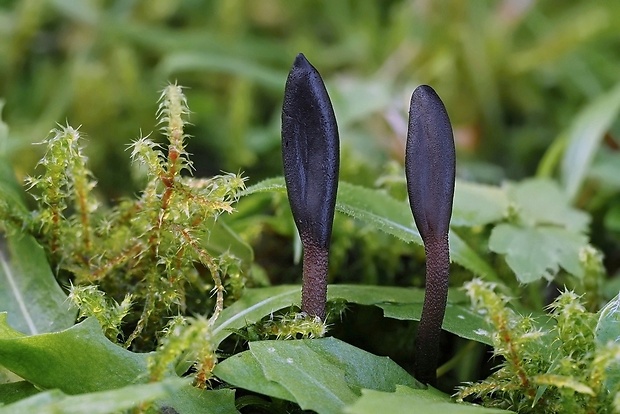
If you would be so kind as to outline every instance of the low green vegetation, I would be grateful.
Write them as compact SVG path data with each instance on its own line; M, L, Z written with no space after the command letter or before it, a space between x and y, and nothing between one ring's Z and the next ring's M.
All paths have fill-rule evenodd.
M189 2L136 2L130 7L56 0L15 2L1 11L0 94L5 100L0 140L0 413L304 413L444 412L449 413L620 413L620 285L616 276L620 236L620 163L616 144L620 109L616 22L619 6L580 1L560 8L543 3L521 10L476 2L450 2L442 7L408 2L326 2L321 4L270 2L272 14L243 2L215 1L193 9ZM282 174L278 117L288 68L297 52L304 51L324 77L338 122L342 150L329 260L326 317L312 317L302 312L301 247ZM433 85L444 101L455 131L457 170L448 240L451 263L447 304L439 343L436 387L427 386L414 377L415 340L424 302L425 256L422 238L411 215L403 161L407 100L418 83ZM295 32L283 43L280 35Z
M386 317L408 322L420 319L423 293L410 287L332 285L329 289L328 323L299 314L300 287L286 285L263 288L253 277L245 246L224 223L222 213L231 214L238 199L285 192L283 178L274 179L244 189L244 177L227 174L203 180L180 174L191 167L183 133L188 106L180 86L168 85L162 94L159 115L167 146L143 136L130 145L128 155L146 170L147 183L136 199L121 199L116 206L104 208L91 197L96 182L87 167L77 130L67 126L51 132L39 175L26 180L37 201L37 210L27 212L21 191L7 171L3 179L2 215L6 233L7 254L2 257L4 308L1 344L3 368L22 379L1 386L7 411L16 407L64 407L78 393L86 404L97 404L103 391L119 397L101 413L125 409L127 390L140 390L138 410L146 412L171 407L178 411L205 403L206 409L235 412L235 407L256 406L267 410L309 409L319 412L366 412L376 398L399 407L431 404L445 405L451 399L425 386L392 361L375 356L341 340L321 338L349 323L349 306L377 306ZM452 258L475 279L450 293L443 329L460 338L492 346L499 368L486 379L461 386L457 400L472 399L491 407L526 412L590 412L618 410L619 360L617 297L602 308L604 273L600 254L589 243L585 231L590 216L571 207L558 184L549 179L533 179L498 188L457 181L451 244ZM404 241L422 244L405 200L393 198L382 191L341 183L335 209ZM548 306L549 315L532 314L509 297L542 280L571 286ZM453 366L478 349L463 342L463 350L455 349L446 364ZM449 409L486 412L486 408L458 405ZM546 298L530 294L530 309ZM489 260L505 260L506 266L496 269ZM40 389L60 390L43 399ZM68 293L55 282L54 273ZM393 332L377 330L388 338ZM221 231L229 236L215 238Z

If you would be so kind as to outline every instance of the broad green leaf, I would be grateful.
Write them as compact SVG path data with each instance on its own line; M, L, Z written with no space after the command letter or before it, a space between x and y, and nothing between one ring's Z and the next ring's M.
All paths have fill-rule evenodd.
M30 383L26 381L17 381L8 383L0 384L0 407L4 404L9 404L31 396L40 392L39 390Z
M535 225L555 225L564 227L574 232L585 232L590 220L589 216L585 213L571 207L569 199L564 191L554 181L546 179L530 179L508 186L508 193L510 200L517 206L517 213L522 223L532 226Z
M390 287L361 285L329 285L328 290L328 296L330 300L337 299L342 299L348 302L364 305L374 305L383 309L385 317L402 320L414 320L419 321L424 299L424 290L413 288ZM450 289L442 328L458 336L491 345L492 343L490 336L491 329L482 316L471 310L469 300L460 289Z
M0 408L0 414L18 413L23 414L80 414L84 413L97 414L115 413L135 407L141 404L163 398L177 390L188 381L179 379L174 379L157 383L134 385L118 389L77 395L68 395L59 390L53 390L40 393L30 397Z
M135 354L112 343L104 336L100 327L95 319L90 318L64 331L30 336L19 336L7 326L6 313L1 313L0 318L0 364L38 387L45 389L57 388L68 394L86 393L112 389L146 380L146 364L147 354Z
M250 389L260 388L261 393L276 398L289 401L295 401L295 398L284 386L277 382L267 380L259 363L251 352L242 352L231 356L216 366L213 372L216 376L229 382L228 379L234 378L236 386L241 388Z
M380 190L374 190L346 183L340 181L335 210L353 217L367 224L409 243L413 242L421 245L422 241L414 223L412 214L406 202L396 200ZM487 279L498 280L496 272L472 249L455 233L450 231L450 249L452 260L474 273ZM286 190L283 179L279 177L263 181L246 189L243 195L248 195L259 192L285 192Z
M216 323L213 332L213 339L216 346L227 337L232 334L234 329L239 329L279 310L294 305L299 306L301 291L300 286L283 285L273 287L253 289L247 289L241 299L223 311ZM328 300L339 299L362 305L377 306L384 310L384 316L396 319L407 320L419 320L424 297L424 291L420 289L383 286L353 285L328 285ZM463 293L454 289L450 291L444 322L444 329L461 337L489 344L488 325L481 316L471 311L469 306L469 302Z
M359 219L364 222L407 242L414 242L422 245L422 241L414 223L412 213L405 201L399 201L391 197L383 191L371 189L340 182L338 190L336 207L337 211ZM242 194L247 195L259 192L275 192L286 193L286 188L282 176L263 181L246 189Z
M164 407L171 407L179 414L193 414L197 413L212 414L239 414L239 412L235 407L235 391L232 389L210 390L204 390L198 389L187 383L184 386L170 393L168 397L155 401L163 413L172 411L164 411Z
M506 193L503 188L467 182L461 180L457 180L455 188L453 211L451 222L451 226L480 226L499 221L501 221L508 212L509 201Z
M595 337L596 341L599 346L604 346L611 342L620 343L620 294L619 294L606 304L599 312L599 316L595 331Z
M451 230L449 234L449 242L451 261L459 264L468 270L486 280L498 282L500 278L492 267L482 258L462 239L453 231Z
M356 285L342 285L334 284L328 286L328 300L340 299L345 301L362 305L379 305L387 303L400 304L422 303L424 296L424 290L415 288L388 286Z
M385 392L368 389L362 390L362 397L357 400L352 404L344 408L343 412L349 414L365 414L388 413L392 414L409 413L474 414L495 414L510 413L511 411L496 409L491 409L464 403L458 404L452 402L448 396L430 388L425 390L419 389L414 389L404 386L397 386L396 392Z
M283 176L266 179L248 187L244 190L240 192L240 196L247 196L256 193L271 192L286 193L286 190Z
M595 330L595 339L598 353L606 353L608 348L612 343L617 346L620 342L620 294L618 294L599 311L599 316ZM620 388L620 364L616 357L606 368L605 375L606 373L605 384L607 390L616 391Z
M5 339L16 339L25 337L27 335L15 330L8 324L7 319L7 312L0 312L0 340Z
M104 335L96 319L90 318L64 331L30 336L26 336L12 329L6 322L6 313L0 313L0 364L41 389L57 389L66 394L85 394L108 390L117 389L148 381L147 362L148 354L137 354L126 350L110 342ZM237 412L234 408L234 394L231 390L207 391L195 389L185 381L185 385L174 389L160 401L160 396L156 396L159 405L174 407L177 412L191 414L197 412L229 414Z
M422 244L421 237L415 225L411 211L406 201L399 201L391 197L383 191L366 188L341 182L338 189L337 203L336 207L338 211L360 220L365 223L370 224L383 231L410 243Z
M294 358L297 351L305 352L306 347L313 352L307 354L311 359L312 353L319 356L334 365L342 365L345 372L345 380L358 396L363 388L367 388L385 391L394 391L396 384L406 385L410 387L419 388L425 387L398 365L389 358L376 356L335 338L322 338L313 340L293 341L287 341L290 345L286 347L290 357ZM271 370L275 367L268 367L268 356L269 352L263 356L267 358L262 363L265 371ZM260 346L263 351L270 346ZM255 349L251 352L256 356L258 351Z
M272 388L270 383L275 382L287 391L292 397L291 401L296 402L303 410L310 410L320 413L337 413L348 403L354 401L357 397L345 380L345 372L342 365L334 365L323 357L306 348L297 347L297 353L279 344L271 347L272 341L250 343L250 350L245 352L251 353L252 359L251 363L258 365L259 369L252 370L261 375L252 379L237 374L237 372L248 372L241 367L230 367L226 372L234 375L224 377L217 367L213 373L223 380L237 387L243 388L266 395ZM284 345L294 341L277 341ZM229 363L227 359L219 365L224 366ZM240 359L233 359L234 362L240 362ZM263 384L268 385L263 389Z
M293 341L273 341L251 342L249 353L252 358L233 357L221 363L215 370L215 374L222 379L234 385L267 395L274 390L273 382L285 389L292 401L296 402L304 409L309 409L321 413L330 413L339 412L345 405L354 401L358 398L363 388L371 388L386 391L394 391L397 384L418 388L424 387L390 359L376 356L334 338L321 339ZM273 396L280 399L285 395L278 389ZM251 369L243 368L241 364L255 365ZM248 377L248 372L258 376Z
M561 164L561 181L565 191L570 200L574 200L587 174L588 170L602 139L620 112L620 82L612 90L599 97L582 110L575 118L564 134L569 142Z
M8 321L16 329L24 333L31 334L60 330L70 327L75 321L76 311L71 310L64 293L56 281L47 261L44 251L32 237L15 231L10 231L0 242L0 312L9 312ZM27 211L23 199L23 190L16 180L9 162L0 159L0 202L8 209L18 215L26 215Z
M491 335L492 329L481 315L471 310L468 305L449 302L446 307L442 328L445 330L463 338L472 340L489 345L493 345ZM422 310L423 302L412 304L402 304L386 303L376 305L384 310L384 316L390 318L404 320L414 320L419 321Z
M56 281L48 263L44 250L31 235L17 234L6 234L6 239L0 242L0 312L8 312L8 323L17 330L30 335L61 330L72 326L75 321L76 311L70 307L65 294Z
M580 252L587 244L586 236L556 227L520 227L510 224L500 224L493 229L489 241L489 248L497 253L506 255L506 261L521 283L530 283L543 278L552 280L561 267L568 272L579 277L583 276L584 271L579 260Z

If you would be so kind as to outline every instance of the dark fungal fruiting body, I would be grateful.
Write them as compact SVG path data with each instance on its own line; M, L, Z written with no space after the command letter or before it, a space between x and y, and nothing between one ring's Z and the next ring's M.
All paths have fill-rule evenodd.
M317 316L324 320L327 290L327 278L328 256L336 199L339 165L339 136L335 117L329 96L319 73L302 54L298 54L287 78L282 111L282 149L285 181L290 205L303 247L302 311L312 316Z
M405 163L408 192L411 207L416 225L424 242L426 257L426 290L421 318L417 333L414 360L414 370L417 380L434 385L436 382L436 372L438 357L439 337L447 303L449 267L450 260L448 239L449 225L452 212L455 178L455 150L452 130L447 112L440 98L432 88L422 84L414 92L411 99Z

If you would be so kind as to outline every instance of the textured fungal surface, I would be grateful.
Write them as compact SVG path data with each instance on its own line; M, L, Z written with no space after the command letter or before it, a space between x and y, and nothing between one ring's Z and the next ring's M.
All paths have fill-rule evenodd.
M284 171L288 197L294 219L302 241L304 253L302 300L302 311L324 319L326 298L328 254L336 199L339 165L339 139L335 115L325 86L319 73L308 61L303 54L298 54L287 78L282 113L282 148Z
M405 163L409 199L415 222L424 242L426 255L426 289L423 309L416 340L416 351L414 360L416 377L423 382L432 384L436 383L436 371L438 358L439 338L447 300L449 268L450 259L449 255L448 234L453 201L455 178L455 150L452 130L447 112L440 98L430 86L420 85L414 92L411 99Z

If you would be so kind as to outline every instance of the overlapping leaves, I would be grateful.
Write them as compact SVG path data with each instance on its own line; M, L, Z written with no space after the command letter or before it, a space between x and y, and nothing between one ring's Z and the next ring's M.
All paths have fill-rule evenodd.
M507 262L520 282L529 283L544 278L553 279L560 269L579 277L583 276L583 268L579 260L581 250L587 246L588 239L585 232L589 223L588 215L571 207L568 197L553 180L542 179L532 179L517 183L509 183L501 187L476 184L457 180L455 191L450 247L452 260L479 276L491 280L496 280L498 276L490 264L458 235L458 227L476 227L495 224L489 240L489 250L505 256ZM356 218L369 225L408 242L421 244L421 240L406 202L394 199L380 190L365 188L341 182L339 189L336 207L337 211ZM282 178L273 178L247 188L245 195L260 192L285 192Z

